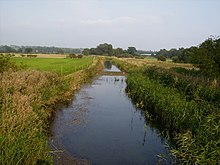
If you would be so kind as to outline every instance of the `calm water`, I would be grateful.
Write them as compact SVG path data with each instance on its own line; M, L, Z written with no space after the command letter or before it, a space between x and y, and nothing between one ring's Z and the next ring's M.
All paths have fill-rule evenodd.
M93 164L108 165L126 165L133 164L131 165L148 164L157 164L159 160L158 154L169 155L168 150L163 146L167 143L165 140L161 138L157 129L151 127L147 122L144 116L142 115L140 110L136 109L125 93L126 84L124 76L101 76L90 85L84 86L75 96L71 104L57 111L54 122L52 124L52 132L53 136L52 139L58 143L67 151L72 155L90 160ZM170 160L168 155L167 161L162 161L163 164L171 164Z

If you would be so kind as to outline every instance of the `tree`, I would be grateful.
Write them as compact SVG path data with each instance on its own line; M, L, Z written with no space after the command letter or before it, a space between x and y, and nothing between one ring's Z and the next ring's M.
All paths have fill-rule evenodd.
M85 48L82 53L84 55L89 55L89 49L87 48Z
M162 55L161 55L156 58L160 61L166 61L166 57Z
M0 46L0 52L5 53L9 53L16 52L16 50L6 45L4 46Z
M190 57L193 64L200 68L201 71L209 77L215 78L216 77L220 76L220 38L210 38L205 41L197 48L195 48L188 53L190 53Z
M25 48L25 53L30 53L34 50L33 49L28 47L29 48Z
M135 47L128 47L127 52L128 53L132 55L135 55L137 51Z
M60 54L64 54L64 53L63 49L59 48L58 47L57 53Z
M118 56L123 54L123 49L121 48L117 48L113 50L113 55Z
M103 43L105 44L102 44L98 45L96 49L96 53L99 55L112 55L113 53L113 48L111 44Z

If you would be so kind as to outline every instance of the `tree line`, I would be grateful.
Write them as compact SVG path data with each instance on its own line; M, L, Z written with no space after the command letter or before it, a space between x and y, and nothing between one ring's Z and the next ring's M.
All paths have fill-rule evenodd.
M100 55L109 56L126 57L131 57L139 54L138 53L138 52L136 48L134 47L128 47L127 50L123 50L122 48L116 48L114 49L112 45L107 43L103 43L105 44L100 44L95 48L85 48L82 53L85 55Z
M0 53L38 53L61 54L74 54L93 55L115 56L120 57L134 57L143 58L146 56L139 56L142 54L147 54L157 58L157 59L162 61L166 61L166 58L171 58L173 62L182 63L191 63L198 67L205 74L210 77L215 77L220 75L220 37L213 37L207 39L198 46L193 46L189 48L169 49L171 50L162 49L158 52L154 51L146 51L138 50L134 47L129 47L125 50L121 48L115 48L110 44L106 43L100 44L95 48L87 48L83 49L79 48L74 49L72 48L45 47L37 46L0 46Z
M1 45L0 48L0 53L27 53L41 54L39 53L46 54L66 54L81 53L83 49L81 48L62 48L54 47L38 46L19 46L13 45L9 46L5 45Z
M173 62L182 63L191 63L195 65L196 67L200 68L200 71L204 73L207 76L212 77L216 77L220 75L220 37L211 37L213 38L209 38L203 42L198 46L193 46L189 48L183 48L166 50L167 49L162 49L157 53L155 57L159 58L163 57L164 58L171 58Z

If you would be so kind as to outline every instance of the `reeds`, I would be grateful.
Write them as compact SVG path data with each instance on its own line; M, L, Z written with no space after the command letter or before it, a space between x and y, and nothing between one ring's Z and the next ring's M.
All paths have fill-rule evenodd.
M156 67L148 67L150 68L145 68L144 72L146 76L150 78L152 81L156 81L165 86L171 87L174 88L183 94L187 100L193 100L197 102L205 102L205 101L218 107L220 107L220 85L219 80L215 79L210 79L204 76L203 75L203 74L196 70L191 70L181 69L182 71L178 73L176 72L177 68L171 69L164 69ZM179 67L178 70L180 70Z
M165 130L169 130L174 134L174 138L178 148L172 150L173 155L176 156L180 164L220 164L220 158L220 110L217 102L213 100L209 100L201 95L198 95L198 92L196 93L200 99L198 102L195 97L194 92L207 87L197 84L192 91L192 99L188 99L189 92L185 92L186 89L191 86L194 82L186 80L183 74L176 77L163 70L160 73L157 69L153 71L148 68L148 69L130 72L127 79L127 89L128 94L136 104L141 106L144 110L148 111L153 119L161 122ZM208 90L210 90L214 87L208 85ZM215 92L210 93L210 95L215 94ZM213 89L217 89L216 85Z

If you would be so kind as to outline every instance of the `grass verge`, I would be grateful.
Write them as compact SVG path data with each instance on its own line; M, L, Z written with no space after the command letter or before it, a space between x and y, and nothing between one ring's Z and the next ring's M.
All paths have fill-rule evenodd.
M47 133L49 121L54 112L53 108L56 103L70 99L70 98L75 90L79 89L81 84L89 79L102 70L102 62L97 60L94 64L85 69L63 77L51 72L43 72L35 70L21 70L15 72L11 70L1 73L0 78L0 155L0 164L52 164L52 158L50 154L50 149L47 143Z

